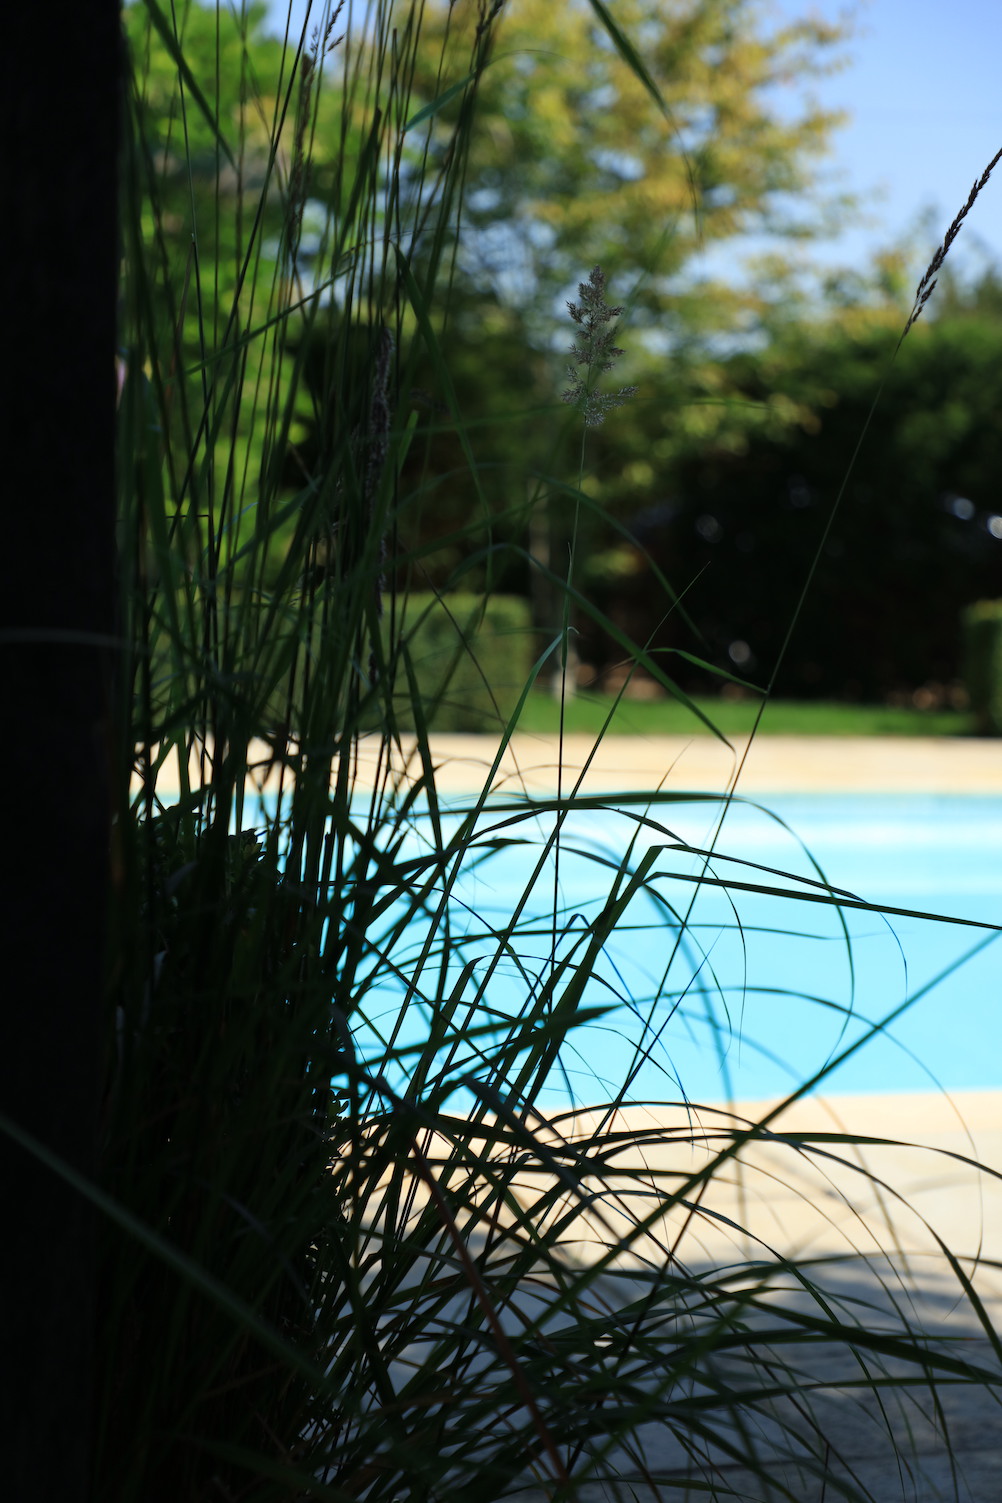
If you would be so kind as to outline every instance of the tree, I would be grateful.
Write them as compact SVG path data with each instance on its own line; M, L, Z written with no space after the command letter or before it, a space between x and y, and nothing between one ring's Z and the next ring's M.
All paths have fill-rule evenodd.
M268 7L259 0L233 11L204 0L192 0L180 7L131 3L123 14L134 88L130 96L138 151L133 191L144 201L143 230L150 261L162 271L147 284L151 318L171 381L170 419L180 446L200 450L189 418L207 399L220 439L188 473L171 477L176 492L189 491L202 506L210 486L206 466L231 463L231 437L222 415L232 383L263 370L275 339L256 338L284 305L329 291L344 245L355 227L343 204L339 236L319 236L311 222L327 212L315 195L336 206L345 187L337 162L357 157L362 147L356 122L363 110L358 98L327 86L328 54L339 38L331 28L285 42L267 34ZM267 460L262 424L243 416L237 438L241 465L256 473ZM286 372L277 377L289 389Z
M482 84L478 123L467 160L459 268L482 289L523 312L531 335L552 339L554 315L592 265L600 264L623 295L635 285L633 308L661 346L720 329L734 336L736 315L754 304L763 292L694 275L694 257L703 249L753 232L800 239L825 225L816 213L815 166L839 117L808 102L788 113L779 97L829 67L844 31L814 19L769 31L750 0L625 0L612 13L584 2L553 6L550 0L514 0L503 12L496 49ZM460 54L464 27L475 24L465 8L450 7L440 26L453 29ZM445 99L447 78L427 70L427 97ZM428 127L435 148L433 120L449 118L452 102L444 104Z
M727 362L726 381L742 398L715 437L674 458L653 498L634 493L634 532L677 585L693 582L685 602L714 660L761 683L770 676L815 550L824 549L776 691L793 696L828 696L877 701L937 685L947 687L962 671L961 609L976 598L1002 596L1002 528L996 483L1002 458L996 415L1002 400L1002 320L953 314L917 324L894 355L904 320L898 311L855 310L777 332L765 351L736 355ZM656 624L656 606L643 558L635 551L630 592L620 591L615 608L637 630ZM662 646L681 642L674 624L658 637ZM691 688L705 686L705 678L682 669ZM829 536L824 528L842 494Z

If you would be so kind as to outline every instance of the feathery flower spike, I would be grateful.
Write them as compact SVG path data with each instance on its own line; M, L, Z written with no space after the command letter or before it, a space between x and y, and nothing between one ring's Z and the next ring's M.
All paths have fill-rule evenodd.
M572 364L566 367L570 386L562 393L562 401L580 407L586 427L601 426L608 411L621 405L637 391L635 386L622 387L614 393L602 393L597 388L597 378L603 373L610 371L624 351L613 344L613 331L605 327L622 314L622 307L609 307L605 301L606 277L600 266L595 266L587 283L579 284L580 305L568 301L567 307L573 321L579 326L580 332L571 350Z

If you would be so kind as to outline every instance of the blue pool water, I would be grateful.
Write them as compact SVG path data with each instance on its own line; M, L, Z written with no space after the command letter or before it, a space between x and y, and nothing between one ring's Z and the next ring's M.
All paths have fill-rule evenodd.
M646 884L620 913L581 1001L607 1013L575 1031L542 1096L545 1104L606 1101L629 1075L634 1100L758 1099L787 1092L825 1070L816 1090L844 1093L1002 1087L1002 937L992 930L806 901L806 894L824 895L812 857L829 883L875 905L945 915L989 925L1002 924L1002 800L978 797L830 796L771 797L766 805L732 804L706 872L722 885L695 883L704 860L672 845L708 846L719 814L717 804L664 804L648 811L663 829L640 828L628 810L589 809L571 814L562 830L555 926L553 862L540 873L500 963L492 931L506 928L523 895L553 818L535 814L505 832L526 841L467 861L447 900L452 937L448 962L429 959L417 973L423 1001L412 999L396 1045L415 1043L446 995L454 998L453 1020L481 1026L531 1006L562 959L581 952L606 899L613 870L632 840L631 865L650 862ZM387 1037L429 927L416 920L400 953L401 980L381 986L368 1002L369 1027L358 1028L358 1047L379 1067L378 1032ZM485 851L493 816L481 819ZM796 896L745 890L759 884ZM425 849L419 825L410 848ZM465 1056L475 1070L476 1047Z

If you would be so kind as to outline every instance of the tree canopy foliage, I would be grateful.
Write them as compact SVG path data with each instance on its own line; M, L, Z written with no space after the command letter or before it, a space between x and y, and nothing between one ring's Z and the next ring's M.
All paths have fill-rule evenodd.
M598 7L585 3L554 5L551 0L509 0L489 68L483 77L466 172L459 268L483 292L524 311L531 334L552 333L554 314L590 266L600 263L661 340L712 327L733 332L735 315L763 291L694 276L693 259L703 249L751 232L798 238L820 228L814 171L839 117L800 97L807 81L834 65L845 32L816 18L770 29L753 0L625 0L615 6L613 37ZM464 56L463 30L477 24L473 6L443 8L439 25L454 32L456 57ZM442 75L427 72L427 96L443 100L441 116L452 108Z
M838 317L790 329L763 352L735 354L726 364L727 381L740 398L731 408L735 421L704 442L691 444L624 498L635 537L686 594L687 610L702 634L707 656L763 682L771 676L816 549L822 552L777 688L787 694L876 700L936 684L947 688L961 671L960 610L973 599L1002 595L1002 519L996 483L1002 461L997 415L1002 398L1002 322L953 314L915 326L894 355L900 330L882 316L848 326ZM651 619L654 586L640 548L621 550L619 582L594 581L597 591L617 594L626 625ZM637 427L618 431L619 464L636 476L651 433L635 412ZM660 636L661 644L681 644L675 627ZM775 418L785 402L788 420Z

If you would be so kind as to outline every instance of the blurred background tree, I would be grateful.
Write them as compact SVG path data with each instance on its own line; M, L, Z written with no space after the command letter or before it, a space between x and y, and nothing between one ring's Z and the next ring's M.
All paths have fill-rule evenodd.
M916 325L892 361L903 321L896 309L840 310L774 330L764 349L734 353L725 363L728 385L746 399L733 426L673 457L660 497L644 505L634 493L633 534L672 578L694 581L685 603L714 660L759 681L769 676L824 527L841 492L841 501L777 686L779 696L936 704L954 702L962 655L960 612L970 600L1002 595L1002 505L998 493L1002 440L997 417L1002 401L1002 322L990 307L998 287L993 273L966 301L958 292L939 317ZM630 560L633 590L617 602L625 622L652 614L650 566L638 548ZM680 672L691 688L706 686L704 676ZM849 471L857 441L866 431L858 459Z
M270 361L271 340L251 337L273 319L283 285L295 284L305 308L331 284L346 241L360 235L345 204L336 163L361 151L362 101L325 86L325 62L338 41L336 25L288 47L267 32L268 6L257 0L225 15L215 5L189 2L166 10L154 0L126 5L123 18L135 85L136 139L143 144L144 225L150 249L168 273L148 289L172 381L170 415L192 448L187 411L198 409L207 397L222 426L228 391L247 364L290 386L288 372ZM252 403L241 408L238 447L251 474L270 463L287 466L287 455L267 455ZM341 207L342 231L321 265L316 194ZM201 468L194 464L187 474L174 476L176 495L190 494L198 506L208 485ZM220 431L218 444L204 447L202 463L229 463L231 434ZM290 474L290 494L303 480L293 464ZM206 362L205 349L223 352ZM316 410L307 410L307 422L317 422Z
M756 232L789 241L821 232L839 205L822 200L816 188L816 166L840 117L813 106L801 93L811 78L835 65L845 32L816 20L769 30L752 0L624 0L614 8L623 51L619 52L590 5L554 5L548 0L516 0L506 7L499 41L481 89L479 122L467 164L457 270L472 292L470 313L457 322L476 333L475 308L484 298L519 315L523 339L533 347L551 349L567 300L595 263L629 300L640 343L660 353L714 333L732 338L762 297L762 288L698 272L694 259L714 245ZM440 24L452 28L457 58L465 54L464 26L475 24L468 7L449 7ZM428 75L429 99L442 89L440 77Z

